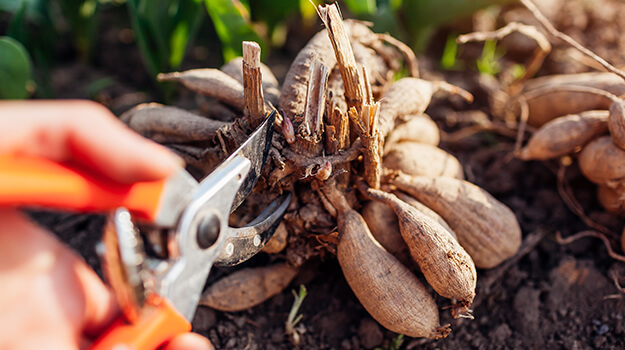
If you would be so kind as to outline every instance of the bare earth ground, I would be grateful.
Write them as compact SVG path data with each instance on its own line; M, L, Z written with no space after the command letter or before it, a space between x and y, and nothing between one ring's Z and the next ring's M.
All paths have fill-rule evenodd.
M478 271L477 297L474 307L475 320L452 320L448 312L441 310L442 323L451 323L453 331L449 337L438 341L404 338L400 349L625 349L625 300L610 277L609 269L617 269L624 275L623 266L608 257L605 247L598 240L584 239L563 247L554 240L557 230L565 236L587 229L586 225L566 207L557 190L555 173L559 162L522 162L508 157L514 146L514 139L490 133L481 133L453 143L442 143L443 147L460 159L469 180L484 188L516 212L526 240L535 242L520 258L492 271ZM349 349L390 348L397 335L383 329L362 308L346 283L335 259L310 261L288 289L260 306L239 313L223 313L200 307L193 323L195 331L205 335L220 349L290 349L294 347L284 333L284 324L294 298L290 290L304 283L309 293L300 311L303 315L301 349ZM133 43L121 44L119 26L110 26L99 43L94 67L72 62L65 64L52 74L59 97L85 97L86 85L95 78L113 76L117 83L94 96L118 113L138 103L151 100L154 92L146 78L136 73L141 70L141 61ZM569 28L575 37L618 64L622 64L622 30L625 20L614 15L625 6L619 1L580 1L570 2L555 21L560 29ZM87 262L98 269L93 247L101 232L103 217L35 213L36 218L84 256ZM581 176L574 164L567 172L567 179L590 218L611 228L617 240L624 222L603 212L595 197L595 187ZM431 106L428 112L447 133L464 126L450 121L463 114L448 103ZM586 70L588 66L578 61L568 65L558 63L562 56L555 55L544 66L542 74ZM488 113L488 104L479 101L480 91L470 82L475 76L455 72L446 77L451 81L467 87L478 96L478 102L471 108ZM191 66L217 66L217 49L193 49ZM295 51L271 56L269 63L279 77ZM247 266L265 264L271 257L261 254L248 262ZM184 92L176 104L185 106L193 101ZM225 274L227 270L214 270L208 283ZM441 298L438 305L444 307L448 301ZM149 92L136 92L147 87Z

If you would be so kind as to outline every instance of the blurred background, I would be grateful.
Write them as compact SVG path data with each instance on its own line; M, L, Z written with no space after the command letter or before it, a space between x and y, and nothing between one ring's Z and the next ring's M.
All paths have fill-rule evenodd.
M261 43L264 62L268 64L280 80L284 76L293 57L322 26L313 6L324 0L0 0L0 98L92 98L118 111L147 100L167 102L176 94L172 85L157 83L154 78L160 72L203 67L217 67L241 54L241 41L252 40ZM457 32L475 11L495 4L511 2L503 0L346 0L339 3L344 17L370 21L375 32L387 32L412 46L415 51L424 53L437 29L453 23ZM439 45L438 55L443 68L451 69L456 65L457 48L453 37ZM492 44L485 54L495 57L495 48Z
M263 59L280 81L297 53L315 33L323 28L313 6L330 0L0 0L0 99L43 98L88 98L103 103L118 114L141 102L156 101L187 106L185 92L168 83L157 83L155 77L158 73L195 68L217 67L241 54L241 41L250 39L261 44ZM490 41L458 45L455 40L459 33L493 30L513 21L539 26L531 14L514 0L341 0L339 5L344 17L368 21L376 32L386 32L410 45L419 57L422 69L463 76L463 80L504 74L522 75L527 59L537 47L534 41L515 33L500 41ZM625 21L617 15L625 10L625 2L618 0L543 0L536 4L554 25L617 66L624 63L625 39L621 34ZM571 73L596 69L597 65L556 40L551 40L554 47L539 74L556 73Z

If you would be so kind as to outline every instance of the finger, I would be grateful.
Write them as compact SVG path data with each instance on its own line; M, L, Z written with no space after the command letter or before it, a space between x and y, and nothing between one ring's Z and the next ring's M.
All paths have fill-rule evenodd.
M82 328L85 335L93 338L98 336L112 324L114 320L120 313L119 308L113 294L110 290L100 279L91 268L86 265L81 259L75 266L75 271L81 287L85 294L86 301Z
M92 270L76 254L61 243L49 232L29 221L24 215L13 209L0 209L0 247L4 247L0 256L0 283L3 287L0 291L0 310L3 310L0 319L0 349L15 348L9 345L12 339L19 341L19 348L28 349L40 349L44 343L46 349L77 349L85 327L93 327L98 324L106 324L113 314L117 312L111 296ZM36 337L23 337L27 334L36 334Z
M166 345L164 346L162 350L214 350L213 346L208 339L198 334L194 333L186 333L175 338Z
M62 162L76 162L118 182L126 183L155 180L168 176L181 167L181 160L166 148L148 140L133 132L117 119L102 105L88 101L13 101L0 103L0 125L3 131L3 137L0 141L0 153L23 154L43 157Z

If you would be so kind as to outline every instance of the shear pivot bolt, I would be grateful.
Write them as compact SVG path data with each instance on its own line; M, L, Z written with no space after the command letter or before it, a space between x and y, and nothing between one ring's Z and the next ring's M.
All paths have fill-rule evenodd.
M212 246L217 240L219 236L221 227L220 221L217 215L211 213L206 217L202 221L199 226L197 237L197 242L200 248L206 249Z
M232 243L228 243L226 247L226 253L229 257L230 256L234 253L234 245Z

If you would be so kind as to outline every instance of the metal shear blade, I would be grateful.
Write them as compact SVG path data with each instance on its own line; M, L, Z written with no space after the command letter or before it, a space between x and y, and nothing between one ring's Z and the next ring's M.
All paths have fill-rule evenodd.
M272 236L279 224L283 215L290 203L292 194L289 193L280 197L274 201L255 219L247 225L241 228L229 228L228 236L225 247L213 263L218 266L233 266L247 260L258 252Z
M272 203L259 217L243 228L232 228L227 225L230 212L236 208L250 192L258 180L270 148L275 117L275 110L257 130L252 133L247 141L192 190L189 196L184 199L185 204L168 243L169 260L155 259L148 260L136 258L141 255L143 246L140 237L128 219L128 211L117 211L108 224L116 230L106 230L116 232L120 251L130 251L130 254L120 254L123 279L127 285L132 281L140 281L141 285L128 285L126 294L139 292L153 293L170 300L173 305L186 319L191 320L195 311L207 277L214 263L231 266L246 260L259 251L273 234L290 202L291 195L282 196ZM135 303L146 299L139 296L131 298L125 298ZM182 186L188 188L188 182L184 179ZM137 274L145 274L148 269L149 277Z
M212 173L218 173L223 166L231 162L234 158L242 157L250 160L250 171L245 174L243 182L235 195L230 211L235 211L253 189L259 178L271 147L276 112L274 109L263 123L226 159ZM182 213L192 200L192 195L204 191L202 184L209 179L210 175L198 184L184 169L168 180L162 198L154 223L160 226L173 227L177 222Z

